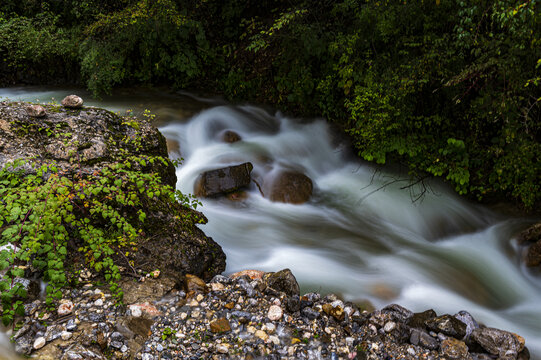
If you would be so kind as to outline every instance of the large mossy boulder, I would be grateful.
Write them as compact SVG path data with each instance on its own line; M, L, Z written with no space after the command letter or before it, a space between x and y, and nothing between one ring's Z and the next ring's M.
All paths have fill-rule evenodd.
M42 164L54 164L60 177L92 179L99 176L104 168L110 168L119 162L128 163L130 170L145 174L157 174L162 185L171 187L173 192L176 184L175 168L168 158L165 138L147 121L129 117L123 117L106 110L92 107L66 108L59 105L42 105L47 113L41 118L31 117L27 111L29 104L0 102L0 168L18 159L30 159L17 169L28 175L34 174ZM192 209L177 202L163 201L154 194L155 201L150 201L146 198L138 209L146 213L146 219L139 221L133 207L115 205L115 198L107 200L107 204L126 218L134 220L141 230L136 240L137 251L130 255L132 262L124 264L127 269L135 268L144 272L160 269L162 273L182 280L184 274L188 273L209 279L225 270L225 256L220 246L202 232L196 225L207 221L203 215ZM69 251L74 252L73 259L77 258L77 249L81 246L76 239L68 243ZM148 196L146 184L137 184L144 193L136 196ZM134 157L148 161L133 161ZM125 256L118 254L119 262ZM119 173L120 178L127 173Z

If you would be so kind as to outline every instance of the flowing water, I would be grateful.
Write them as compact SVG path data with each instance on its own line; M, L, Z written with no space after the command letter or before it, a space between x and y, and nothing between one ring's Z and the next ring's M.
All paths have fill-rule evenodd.
M202 229L223 247L227 257L227 273L252 268L270 271L291 268L304 291L334 292L349 300L359 301L368 300L378 308L389 303L398 303L417 312L431 308L438 312L453 314L465 309L485 325L515 332L525 337L533 359L541 359L541 274L525 268L520 261L523 250L516 242L516 234L532 223L533 219L511 218L462 200L440 183L433 182L411 186L405 177L389 169L375 168L352 157L343 143L330 130L323 120L299 121L253 106L233 106L183 95L148 92L126 92L94 104L120 112L130 108L137 114L147 107L157 115L157 123L169 142L171 156L184 158L184 163L177 169L178 189L191 193L196 176L205 171L249 161L254 165L253 177L262 183L281 170L297 170L309 176L315 185L311 201L301 205L274 203L263 197L257 186L252 185L245 200L204 199L202 210L210 221ZM39 88L0 89L0 96L15 100L50 101L52 96L60 99L71 91L65 89L46 91ZM229 145L220 140L225 129L235 131L243 140Z

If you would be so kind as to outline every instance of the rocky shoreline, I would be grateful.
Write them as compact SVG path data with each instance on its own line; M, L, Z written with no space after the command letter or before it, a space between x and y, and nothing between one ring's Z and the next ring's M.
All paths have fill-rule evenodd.
M316 293L300 294L294 275L286 269L276 273L251 270L227 276L217 275L208 283L194 276L186 276L183 289L176 289L174 280L156 273L138 280L125 281L121 284L126 293L125 305L117 306L106 289L94 286L92 281L82 285L80 289L65 290L57 311L48 312L44 301L37 300L25 306L26 313L23 326L12 335L18 353L40 359L139 359L146 360L169 359L442 359L529 359L529 354L522 338L516 334L480 325L465 310L453 315L443 314L439 316L432 310L416 313L395 304L370 312L330 294L325 296Z

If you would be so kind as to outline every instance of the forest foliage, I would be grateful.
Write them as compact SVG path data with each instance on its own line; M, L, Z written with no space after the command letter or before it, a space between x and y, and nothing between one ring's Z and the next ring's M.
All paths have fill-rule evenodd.
M97 95L109 92L116 86L132 84L165 84L175 88L190 88L222 93L228 98L266 103L301 116L322 115L349 134L358 153L364 159L381 164L390 162L405 164L415 176L433 175L446 179L462 194L482 199L513 199L527 208L539 206L541 196L541 0L483 0L475 1L443 0L392 1L354 0L325 1L277 0L241 1L133 0L109 1L5 0L0 6L0 76L6 79L18 69L35 75L36 81L43 81L39 74L45 72L70 79L77 78Z

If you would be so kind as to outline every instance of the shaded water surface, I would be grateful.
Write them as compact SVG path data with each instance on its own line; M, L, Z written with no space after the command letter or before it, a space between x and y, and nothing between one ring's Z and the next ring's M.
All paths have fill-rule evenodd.
M254 165L253 176L262 183L281 170L297 170L310 177L314 184L314 195L308 203L301 205L274 203L266 199L254 184L245 200L236 202L225 199L205 199L202 210L210 221L202 229L223 247L227 257L227 273L250 268L273 271L288 267L293 271L304 291L336 292L349 300L369 299L377 308L393 302L417 311L433 308L439 313L455 313L466 309L479 321L490 326L512 331L524 336L535 360L541 352L541 278L520 264L521 250L514 237L533 219L507 218L482 207L467 203L438 183L410 186L408 181L390 170L376 169L348 155L345 146L333 135L323 120L299 121L252 106L230 106L185 95L124 91L112 98L87 103L123 112L128 108L140 115L146 107L157 115L157 124L168 140L171 156L184 158L184 163L177 169L178 189L191 193L196 176L205 171L249 161ZM0 89L0 96L16 100L49 101L53 96L60 101L70 90L45 90L38 88ZM236 131L243 140L229 145L220 140L225 130ZM424 196L415 202L417 195L425 190Z

